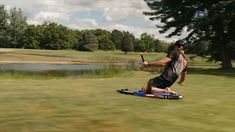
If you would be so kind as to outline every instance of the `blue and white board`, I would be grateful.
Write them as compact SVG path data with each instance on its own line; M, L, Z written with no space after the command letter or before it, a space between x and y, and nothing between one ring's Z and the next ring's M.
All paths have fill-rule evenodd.
M121 89L116 91L123 94L132 95L146 97L156 98L163 99L182 99L183 97L183 96L177 93L166 93L158 92L150 94L146 94L145 92L140 90L136 91L131 91L127 89Z

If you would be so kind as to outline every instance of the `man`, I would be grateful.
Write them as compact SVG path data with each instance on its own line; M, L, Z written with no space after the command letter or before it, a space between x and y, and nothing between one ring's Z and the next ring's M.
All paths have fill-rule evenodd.
M162 66L166 65L166 66L162 74L159 76L149 80L148 83L143 86L142 89L146 93L159 92L163 92L170 93L170 92L174 93L169 87L177 80L180 75L181 77L178 83L178 84L183 85L183 81L184 83L187 67L187 61L184 52L184 48L185 44L184 41L178 40L180 41L176 41L174 45L174 50L170 51L167 56L163 59L159 61L147 62L146 60L143 64L144 67L153 67Z

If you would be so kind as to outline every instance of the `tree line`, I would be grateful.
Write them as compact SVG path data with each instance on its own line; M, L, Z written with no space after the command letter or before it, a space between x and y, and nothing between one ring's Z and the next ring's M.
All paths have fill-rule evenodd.
M5 9L4 5L0 5L0 48L14 48L37 49L48 49L55 50L68 49L72 49L82 51L91 51L102 50L106 51L111 50L121 50L125 52L125 53L131 51L152 52L156 51L161 52L167 51L168 43L159 40L154 38L154 36L146 33L143 33L140 38L136 38L132 33L125 31L114 30L110 32L106 30L101 29L87 30L75 30L54 22L45 22L42 24L36 25L28 24L27 19L23 14L21 9L13 8L9 10L9 12Z

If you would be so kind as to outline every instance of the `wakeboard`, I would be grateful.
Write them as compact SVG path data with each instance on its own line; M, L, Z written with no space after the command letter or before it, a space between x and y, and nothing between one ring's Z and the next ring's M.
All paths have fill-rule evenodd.
M156 98L161 99L182 99L183 97L181 94L177 93L167 93L159 92L148 94L147 94L143 91L141 90L133 91L126 89L121 89L116 91L122 94L131 95L132 95L144 97Z

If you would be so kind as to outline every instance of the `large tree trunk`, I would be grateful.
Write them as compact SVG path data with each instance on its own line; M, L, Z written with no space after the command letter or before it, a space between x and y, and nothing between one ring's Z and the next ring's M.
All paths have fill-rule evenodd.
M222 63L221 66L222 64L222 69L232 69L232 54L231 56L232 52L231 49L230 49L225 45L227 44L220 44L224 46L221 46L221 59Z
M229 58L226 57L222 58L222 69L232 69L232 60Z
M232 54L233 54L231 49L228 45L229 41L227 34L224 33L224 27L222 26L223 24L221 20L219 19L216 24L220 24L219 25L215 25L216 27L216 35L218 40L217 41L219 45L219 49L217 50L220 50L220 59L222 62L222 69L228 70L226 69L232 69Z

